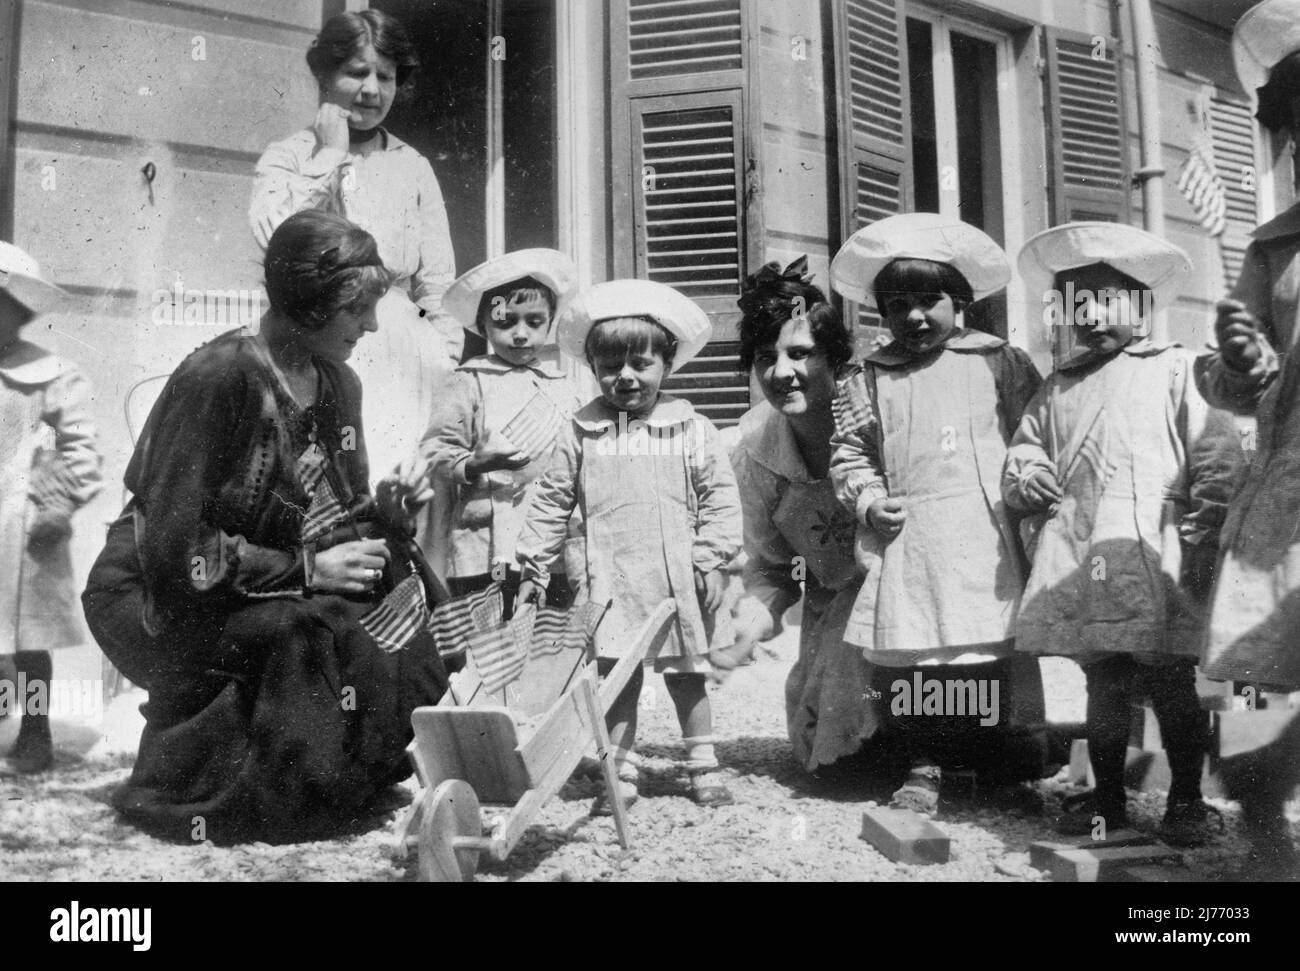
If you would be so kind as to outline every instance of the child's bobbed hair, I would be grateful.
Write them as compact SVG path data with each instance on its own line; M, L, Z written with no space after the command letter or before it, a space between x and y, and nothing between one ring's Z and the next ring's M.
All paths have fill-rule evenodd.
M887 295L903 293L943 293L950 297L959 312L975 301L971 285L964 275L951 264L924 259L908 258L892 260L879 272L872 284L877 306L883 309L887 301Z
M481 334L486 333L486 325L492 318L492 314L496 301L500 300L503 306L540 299L546 302L550 315L554 318L557 302L556 294L547 286L532 276L526 276L484 291L479 303L475 320L476 326Z
M290 319L306 330L321 330L343 312L354 313L367 296L381 297L390 287L394 275L382 264L375 239L370 234L341 216L319 210L306 210L290 215L273 233L268 243L264 260L266 290L272 309Z
M836 369L852 357L852 342L837 309L827 301L823 292L812 283L813 276L807 272L807 257L801 257L782 270L774 261L746 279L738 304L743 314L738 326L740 340L739 361L742 372L747 373L752 369L757 352L762 347L776 343L783 327L799 313L807 320L811 334L818 348L822 350L831 368Z
M677 348L677 340L668 329L650 317L622 317L597 321L586 337L584 348L587 360L594 366L596 358L624 356L631 353L648 352L663 359L666 366L671 367Z
M1300 94L1300 51L1295 51L1284 58L1272 68L1267 83L1257 90L1259 106L1255 117L1260 123L1273 132L1284 132L1289 130L1291 125L1291 100Z
M1120 289L1139 292L1151 291L1151 306L1154 307L1154 292L1150 286L1124 272L1116 267L1103 261L1068 270L1057 271L1054 277L1054 285L1058 293L1063 293L1065 289L1066 278L1074 274L1097 268L1101 268L1115 275L1119 285L1114 289Z

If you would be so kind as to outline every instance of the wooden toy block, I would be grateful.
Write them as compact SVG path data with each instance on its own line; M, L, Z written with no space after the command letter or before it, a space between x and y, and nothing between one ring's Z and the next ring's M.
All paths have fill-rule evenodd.
M869 808L863 812L862 837L891 861L908 864L946 863L949 858L950 841L947 836L925 817L909 810L882 808Z
M1056 853L1050 863L1053 882L1097 882L1116 880L1123 871L1135 866L1157 863L1170 863L1181 862L1181 855L1165 846L1156 844L1088 849L1067 850Z
M1105 840L1093 840L1091 836L1064 837L1032 843L1029 848L1030 864L1038 870L1050 871L1052 860L1056 853L1074 850L1152 844L1153 840L1146 835L1131 829L1121 829L1109 834Z

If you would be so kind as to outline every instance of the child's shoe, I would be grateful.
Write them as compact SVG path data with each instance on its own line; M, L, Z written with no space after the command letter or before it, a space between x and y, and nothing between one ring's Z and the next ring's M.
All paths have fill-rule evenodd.
M711 808L735 804L735 800L727 785L728 776L720 767L714 750L715 736L696 736L682 739L687 747L687 758L685 765L690 779L692 800L698 805Z
M1156 832L1158 836L1171 845L1181 847L1193 847L1202 846L1225 829L1223 818L1218 811L1199 798L1192 800L1169 800L1161 825Z
M893 809L906 809L928 817L934 817L938 812L940 789L942 774L938 765L919 763L912 766L904 783L892 796L889 807Z
M728 777L727 773L719 768L704 770L694 770L689 773L692 799L698 805L708 808L713 808L735 804L735 798L726 784Z
M1107 832L1113 832L1128 826L1126 799L1122 796L1117 798L1100 796L1095 790L1068 797L1062 801L1062 813L1055 819L1055 830L1062 835L1077 836L1090 835L1096 828L1099 816Z
M26 715L22 720L17 738L7 758L0 763L0 774L37 774L52 768L54 763L52 736L48 716Z

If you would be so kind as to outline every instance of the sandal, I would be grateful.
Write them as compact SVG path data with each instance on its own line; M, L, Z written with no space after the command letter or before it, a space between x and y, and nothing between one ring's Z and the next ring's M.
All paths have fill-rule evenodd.
M891 797L889 808L907 810L932 818L938 813L939 796L942 773L938 766L925 764L912 766L905 782Z
M1181 847L1194 847L1203 846L1226 829L1224 819L1219 811L1198 798L1193 800L1169 801L1162 821L1156 834L1170 845Z
M1058 834L1072 836L1090 835L1096 827L1099 817L1106 830L1112 832L1128 827L1126 803L1122 796L1119 801L1099 797L1094 789L1087 792L1069 796L1062 800L1062 810L1053 823Z

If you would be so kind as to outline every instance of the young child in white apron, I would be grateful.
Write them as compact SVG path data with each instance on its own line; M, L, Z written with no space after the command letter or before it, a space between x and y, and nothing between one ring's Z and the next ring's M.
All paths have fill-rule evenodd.
M1057 309L1056 325L1071 327L1076 349L1060 363L1026 410L1007 457L1002 492L1013 509L1049 513L1031 548L1033 564L1016 625L1017 647L1024 652L1070 656L1082 666L1087 680L1087 740L1097 788L1068 803L1057 828L1076 835L1094 831L1100 816L1110 832L1127 825L1124 773L1133 690L1140 686L1150 695L1173 776L1160 836L1181 846L1204 843L1213 825L1200 788L1209 727L1195 690L1195 670L1205 618L1192 586L1207 592L1204 574L1211 567L1234 468L1206 438L1206 428L1227 427L1222 444L1237 449L1228 423L1210 424L1210 411L1195 386L1192 352L1148 338L1153 309L1174 300L1191 275L1192 262L1181 249L1136 227L1096 222L1067 224L1038 234L1025 245L1018 263L1032 304Z
M524 574L520 600L539 598L562 551L574 512L581 511L586 550L583 586L592 601L613 604L597 631L597 647L603 658L616 658L663 599L674 599L678 614L667 642L652 663L663 675L682 727L694 800L713 807L734 801L715 755L711 708L705 688L711 619L723 601L724 567L740 549L742 529L739 498L731 465L714 426L687 402L659 392L663 378L698 354L711 334L710 320L694 302L671 288L653 282L628 280L600 284L580 293L559 323L560 347L592 366L602 394L578 411L559 436L552 460L537 490L518 539L517 555ZM640 670L612 708L608 719L625 796L635 798L636 765L633 752Z
M71 363L19 337L19 330L41 312L56 309L64 292L45 279L36 261L16 246L0 241L0 657L9 656L18 677L12 680L1 666L0 715L19 715L21 722L16 742L0 765L0 773L38 773L53 766L54 754L48 709L53 666L51 650L86 643L69 550L72 513L95 496L101 487L100 464L90 412L91 387Z
M883 219L853 235L832 262L832 284L839 293L879 312L895 340L866 357L861 368L844 382L837 404L837 430L830 474L838 498L858 519L857 558L866 576L846 629L845 640L860 646L874 669L886 735L911 767L892 805L931 815L939 809L940 759L947 753L960 764L986 764L998 795L1032 809L1039 801L1018 783L1038 776L1045 753L1041 685L1036 666L1014 658L1013 624L1023 586L1022 553L998 487L1006 448L1026 403L1042 381L1027 354L1001 339L961 327L963 309L1005 287L1011 275L1005 255L992 239L972 226L935 214L917 213Z
M494 581L502 583L508 613L520 578L515 559L515 542L530 496L551 455L558 432L582 403L579 385L565 371L553 338L555 316L576 290L576 269L568 258L554 249L531 249L509 253L479 265L456 280L443 298L443 306L466 330L487 338L489 352L463 363L436 404L420 447L421 457L450 498L450 525L445 561L447 582L453 594L462 595L482 590ZM547 593L553 605L565 606L569 592L562 569L554 573Z

